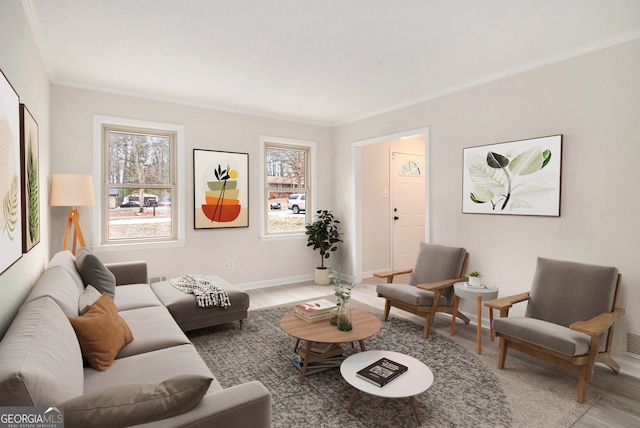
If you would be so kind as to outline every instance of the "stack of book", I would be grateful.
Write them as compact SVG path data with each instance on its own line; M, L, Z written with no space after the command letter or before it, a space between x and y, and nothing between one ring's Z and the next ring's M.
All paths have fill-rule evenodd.
M295 315L308 322L316 322L329 319L331 315L330 311L338 306L334 303L324 299L310 301L296 304L295 307Z
M382 387L390 382L408 370L408 367L399 363L393 361L386 358L381 358L381 359L364 368L356 373L356 376L376 385Z
M339 366L345 358L342 354L342 349L339 344L321 343L314 343L311 348L305 374L310 374L315 373ZM292 360L294 365L301 371L304 363L304 358L306 351L306 343L303 342L297 350L297 354Z

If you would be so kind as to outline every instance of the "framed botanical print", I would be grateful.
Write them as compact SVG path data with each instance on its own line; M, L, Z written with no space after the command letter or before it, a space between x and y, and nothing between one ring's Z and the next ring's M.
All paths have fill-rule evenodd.
M193 154L194 170L194 229L210 229L244 227L248 227L249 223L248 188L249 173L248 154L242 153L195 149Z
M560 216L562 134L544 137L468 148L463 149L463 213L505 214L518 215Z
M20 185L20 130L19 97L3 73L0 73L0 201L3 207L0 211L0 272L3 272L22 256L21 190Z
M38 124L24 104L20 104L20 125L21 147L21 156L22 170L21 174L22 192L22 241L23 253L27 252L40 242L40 200L39 177L39 147Z

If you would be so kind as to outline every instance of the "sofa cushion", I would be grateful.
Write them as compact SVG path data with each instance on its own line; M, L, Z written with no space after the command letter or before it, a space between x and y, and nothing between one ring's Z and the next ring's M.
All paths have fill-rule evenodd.
M80 296L78 300L78 315L84 315L90 308L102 295L97 289L90 285L88 285Z
M131 330L136 340L127 345L118 353L116 358L120 358L179 345L190 344L189 340L173 319L167 309L161 306L141 308L125 311L120 311L119 315L124 319Z
M73 278L74 282L78 287L80 289L84 288L84 283L77 268L76 264L76 260L73 254L67 250L56 253L47 265L47 269L55 267L60 266L67 270Z
M101 426L107 421L109 427L124 427L163 419L189 411L199 403L207 391L213 378L199 375L180 375L171 378L159 384L130 384L109 388L91 393L57 404L64 409L65 422L70 426L88 427Z
M117 286L117 291L114 302L119 311L129 310L146 307L159 306L163 306L161 302L148 284L130 284Z
M78 316L78 300L81 294L85 290L81 282L80 285L76 284L68 270L61 266L56 266L46 269L36 283L26 300L28 302L45 297L50 297L56 302L68 317Z
M111 271L104 265L100 259L91 252L88 248L82 247L76 252L76 265L85 286L90 284L100 291L108 293L112 299L114 298L116 289L116 282L115 277Z
M107 371L119 351L134 339L131 331L124 320L119 316L116 308L108 294L104 293L83 316L69 319L77 335L83 355L91 367L100 371Z
M83 368L81 352L75 333L64 313L54 300L48 297L43 297L23 304L0 344L0 406L49 406L53 403L64 401L83 393Z
M108 388L125 384L159 383L171 377L183 374L196 374L209 377L214 376L193 345L189 344L170 347L114 360L109 370L105 372L96 371L89 367L85 368L85 375L84 394ZM215 378L209 388L209 392L223 390Z

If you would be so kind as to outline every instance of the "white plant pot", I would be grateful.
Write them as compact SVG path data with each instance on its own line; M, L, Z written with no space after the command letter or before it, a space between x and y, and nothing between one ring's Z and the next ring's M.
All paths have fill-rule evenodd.
M328 285L331 283L330 274L330 269L329 269L325 267L324 268L320 267L316 267L315 269L314 280L315 284L320 285Z
M470 286L480 286L482 285L480 277L469 277L469 281L468 281Z

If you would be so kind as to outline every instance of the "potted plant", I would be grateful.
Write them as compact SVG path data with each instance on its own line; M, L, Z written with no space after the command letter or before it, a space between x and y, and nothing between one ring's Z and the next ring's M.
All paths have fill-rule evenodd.
M319 250L321 261L320 265L315 268L315 283L319 285L326 285L330 284L330 270L325 265L325 259L329 258L332 252L337 250L336 244L343 241L339 238L341 234L338 229L339 220L336 220L331 212L327 210L318 210L316 213L317 217L316 221L305 226L306 230L305 234L308 236L308 240L307 247L313 247L313 251Z
M470 286L481 286L481 282L480 278L482 275L479 271L475 270L468 273L468 282Z

